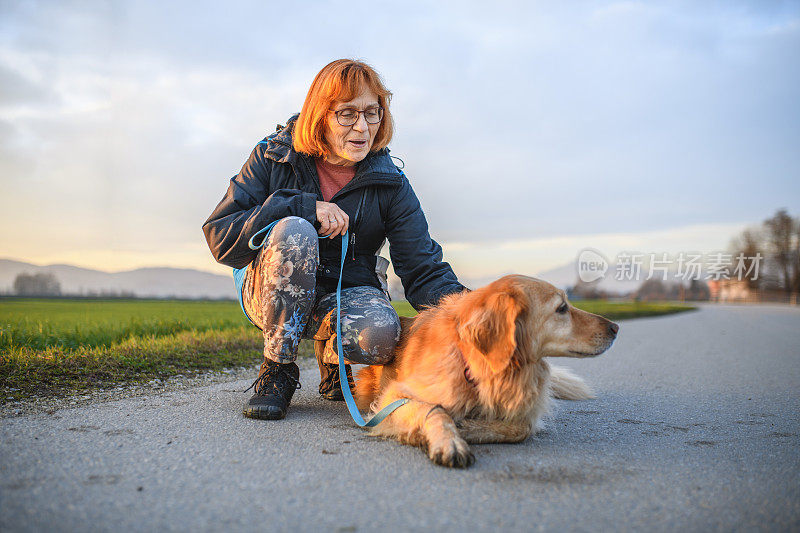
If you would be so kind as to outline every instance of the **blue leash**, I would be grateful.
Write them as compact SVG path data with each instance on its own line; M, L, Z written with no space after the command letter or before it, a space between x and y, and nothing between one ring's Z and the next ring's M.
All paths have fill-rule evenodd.
M353 420L359 427L366 428L375 427L396 409L409 401L408 399L399 399L389 404L367 421L363 419L356 405L349 386L344 361L341 330L341 292L342 278L349 238L349 232L346 232L341 238L342 245L340 271L336 293L337 306L336 311L336 323L337 351L341 389L348 409ZM265 243L277 221L271 223L251 237L248 244L251 249L255 250L261 248ZM259 246L254 244L256 237L266 232Z

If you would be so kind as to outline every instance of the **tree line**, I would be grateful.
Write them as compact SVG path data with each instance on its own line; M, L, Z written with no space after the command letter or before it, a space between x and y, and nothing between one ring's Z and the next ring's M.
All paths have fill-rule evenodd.
M37 297L56 296L61 296L61 284L53 273L37 273L35 274L21 273L16 276L13 286L14 293L19 296Z
M787 295L800 292L800 218L792 217L786 209L780 209L771 217L766 219L759 225L745 229L742 233L733 240L731 247L736 254L742 253L748 262L747 268L760 256L762 261L757 278L750 277L747 281L750 288L764 290L782 290Z
M106 289L100 290L85 290L78 294L71 294L67 295L62 292L61 284L57 278L53 273L40 272L35 274L23 273L18 274L15 279L13 285L13 295L23 297L47 297L74 296L94 298L136 298L136 294L131 291L123 291Z

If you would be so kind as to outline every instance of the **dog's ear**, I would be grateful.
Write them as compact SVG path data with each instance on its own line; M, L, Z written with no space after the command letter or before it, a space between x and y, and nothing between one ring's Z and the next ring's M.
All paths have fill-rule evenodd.
M489 377L503 370L507 367L516 348L516 320L522 309L522 301L516 291L490 292L483 293L477 291L465 299L459 317L458 334L460 339L459 346L466 359L471 371L478 377Z

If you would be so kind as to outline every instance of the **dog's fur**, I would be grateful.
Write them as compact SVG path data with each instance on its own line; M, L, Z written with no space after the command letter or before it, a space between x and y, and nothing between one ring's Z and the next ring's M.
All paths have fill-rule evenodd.
M425 310L413 319L403 319L403 334L391 364L363 368L357 375L356 400L359 409L375 411L402 397L410 400L373 429L373 434L396 438L402 442L425 448L431 460L444 466L467 467L475 461L467 443L520 442L530 435L546 412L551 397L575 400L591 398L593 394L581 379L565 369L550 366L543 358L556 356L587 357L598 355L610 348L619 327L605 318L575 308L568 304L564 292L543 281L513 274L478 290L447 296L435 307Z

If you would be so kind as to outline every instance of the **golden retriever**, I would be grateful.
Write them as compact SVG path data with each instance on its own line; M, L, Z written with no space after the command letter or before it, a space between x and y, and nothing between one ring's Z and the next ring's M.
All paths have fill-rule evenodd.
M544 357L591 357L601 354L611 346L618 331L618 325L602 317L577 309L569 304L564 292L544 281L520 275L510 275L477 290L447 296L436 306L423 311L413 319L403 320L403 334L391 364L366 367L357 374L356 401L360 410L376 412L394 400L405 398L411 400L390 415L372 431L373 435L396 438L404 443L425 448L432 462L449 467L469 467L475 460L468 443L520 442L529 436L547 410L550 398L579 400L593 397L592 392L581 379L567 370L550 366Z

